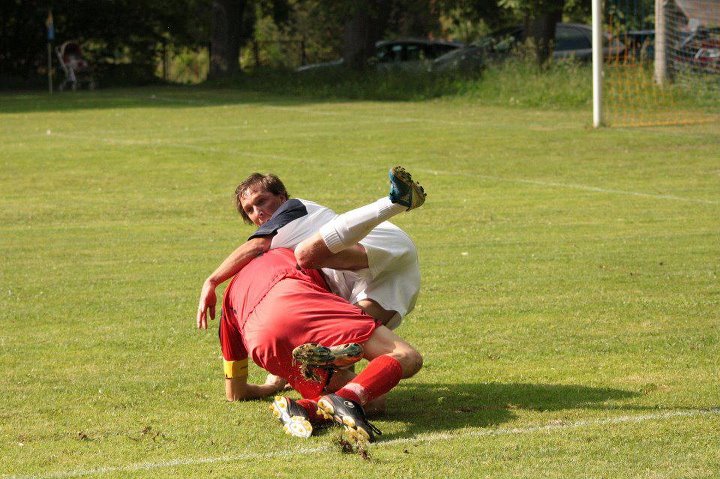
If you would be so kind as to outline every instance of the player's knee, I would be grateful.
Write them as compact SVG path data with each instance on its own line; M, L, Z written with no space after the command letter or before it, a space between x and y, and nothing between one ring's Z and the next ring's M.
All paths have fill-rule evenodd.
M414 376L422 367L423 361L422 355L413 348L404 348L400 351L396 351L393 355L401 365L404 379Z
M406 373L406 377L410 377L414 375L419 372L423 365L423 358L420 353L413 349L409 355L409 359L410 365Z

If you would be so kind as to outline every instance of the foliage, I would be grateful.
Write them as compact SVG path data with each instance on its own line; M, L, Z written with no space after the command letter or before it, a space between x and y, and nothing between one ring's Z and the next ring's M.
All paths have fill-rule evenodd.
M28 78L36 74L47 62L45 23L49 8L52 10L56 32L56 45L69 40L79 41L84 47L91 62L103 65L132 64L140 76L152 77L160 47L165 42L187 47L206 46L209 28L209 0L154 0L150 1L130 0L97 1L89 0L3 0L3 13L0 18L3 23L3 41L0 47L0 63L3 75L18 75ZM118 68L110 66L106 78L116 76Z
M174 72L182 70L182 64L196 63L189 70L198 71L198 61L187 58L188 52L207 48L210 41L211 0L116 0L112 1L68 0L3 0L0 20L0 85L9 86L9 77L22 77L27 84L44 74L47 61L44 24L49 7L53 11L57 36L56 44L66 40L80 40L92 63L97 64L100 84L105 86L122 81L153 81L165 51L182 52L182 58L173 58ZM312 63L333 60L342 56L348 22L361 6L373 15L378 37L441 37L467 41L475 40L500 27L518 23L536 7L546 5L533 0L450 0L442 3L429 0L410 0L370 1L366 4L345 0L247 0L240 26L241 60L243 66L255 66L255 43L263 66L287 69L303 62ZM564 7L568 18L585 19L589 0L567 0Z
M277 94L285 94L300 98L317 99L350 99L411 101L447 97L453 97L473 99L488 104L553 108L575 108L591 105L591 67L571 61L554 62L544 71L537 70L532 57L522 53L528 51L520 49L518 54L506 62L490 64L481 76L465 74L461 72L422 73L399 70L387 71L367 71L360 73L341 68L331 68L299 73L261 69L247 73L241 78L228 82L212 82L217 87L234 87L241 90Z
M317 63L336 59L341 56L343 24L340 17L327 7L323 0L295 0L291 2L292 11L289 17L287 35L294 37L299 37L304 40L307 57L307 63Z
M452 0L441 3L442 7L443 22L445 30L451 36L461 41L470 42L475 41L493 31L518 21L517 15L509 9L505 8L496 0Z
M162 78L172 82L187 84L197 84L203 82L207 77L209 66L209 59L207 49L193 50L186 48L182 48L177 51L168 51L168 72L163 71L163 64L159 64L155 73L158 78Z

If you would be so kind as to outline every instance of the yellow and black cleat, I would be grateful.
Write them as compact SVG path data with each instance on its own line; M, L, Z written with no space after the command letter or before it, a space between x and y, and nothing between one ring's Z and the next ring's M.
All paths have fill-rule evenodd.
M329 394L321 398L318 402L318 415L331 420L345 428L344 434L347 439L357 443L370 442L374 442L376 435L382 435L381 431L368 421L361 405L353 401L348 400L334 394Z
M311 436L313 431L313 427L309 420L309 416L306 410L292 399L281 396L276 396L273 402L270 406L274 416L283 424L284 431L289 435L302 438L307 438Z
M293 359L299 365L304 377L308 379L319 380L313 369L318 368L329 370L335 370L347 367L359 361L363 356L364 352L362 346L356 343L351 343L328 347L315 343L307 343L295 348L292 353Z

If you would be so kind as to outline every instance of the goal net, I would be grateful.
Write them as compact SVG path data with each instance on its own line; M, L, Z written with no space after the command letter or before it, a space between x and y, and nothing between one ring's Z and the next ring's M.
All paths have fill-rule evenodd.
M604 123L610 126L642 126L720 122L720 0L607 0L605 7L605 21L603 99Z

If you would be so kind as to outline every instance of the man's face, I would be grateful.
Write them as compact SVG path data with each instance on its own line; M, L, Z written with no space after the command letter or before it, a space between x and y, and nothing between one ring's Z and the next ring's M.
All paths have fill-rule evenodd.
M240 199L241 205L243 209L249 218L256 226L260 226L270 219L274 212L288 199L284 196L276 195L266 190L260 185L256 186L252 186L243 192Z

